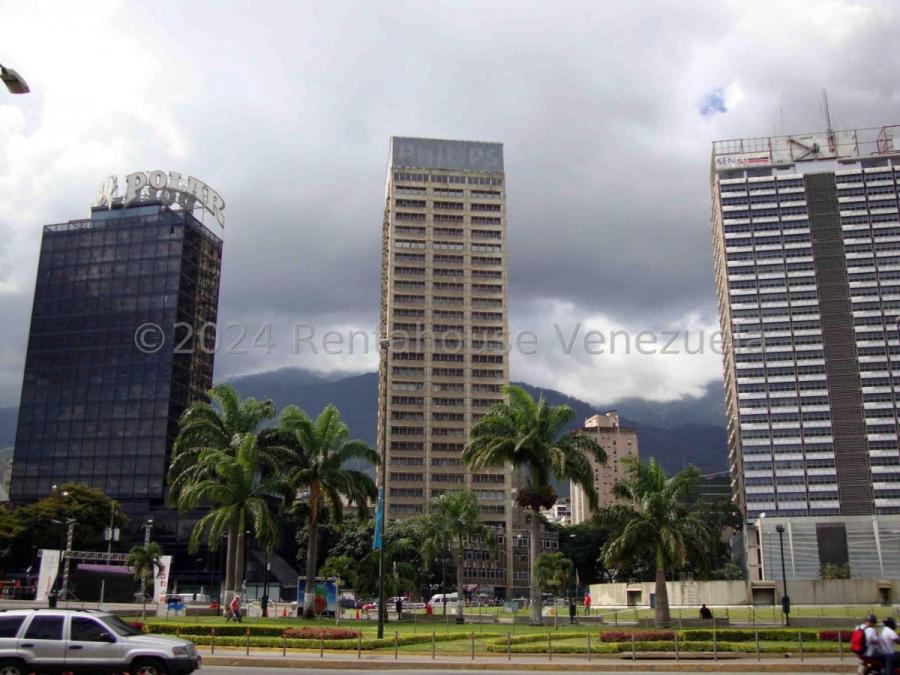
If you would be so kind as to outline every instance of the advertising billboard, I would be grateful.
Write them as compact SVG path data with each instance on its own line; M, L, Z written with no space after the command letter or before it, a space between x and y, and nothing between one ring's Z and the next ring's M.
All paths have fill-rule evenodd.
M337 604L337 590L333 580L321 578L317 578L315 586L315 611L316 615L329 614L333 615L336 610ZM305 575L298 578L297 608L299 613L302 613L305 597L306 579Z

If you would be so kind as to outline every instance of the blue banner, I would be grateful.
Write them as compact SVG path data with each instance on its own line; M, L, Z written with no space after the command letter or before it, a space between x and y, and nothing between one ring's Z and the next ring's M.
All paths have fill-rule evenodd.
M378 490L375 521L375 529L373 546L373 550L380 550L382 547L382 535L384 512L384 488L382 485Z

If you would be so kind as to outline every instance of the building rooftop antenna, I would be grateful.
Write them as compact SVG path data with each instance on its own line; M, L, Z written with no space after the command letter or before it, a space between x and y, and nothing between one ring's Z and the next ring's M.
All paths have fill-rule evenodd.
M835 144L834 135L831 122L829 105L827 95L827 91L824 87L821 91L823 112L825 120L827 135L830 149L833 153L835 149Z

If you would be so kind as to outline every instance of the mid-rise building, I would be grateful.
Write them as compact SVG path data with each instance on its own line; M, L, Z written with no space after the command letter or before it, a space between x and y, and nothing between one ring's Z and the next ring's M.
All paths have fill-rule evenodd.
M900 460L897 421L900 374L894 375L900 356L897 320L900 309L900 222L897 191L900 178L900 150L893 142L897 127L719 141L713 144L711 176L713 233L720 316L725 345L724 362L731 477L735 498L747 522L746 561L751 579L776 578L780 526L788 560L788 578L816 576L822 563L849 564L854 577L885 575L884 561L900 558L897 515L900 511Z
M466 584L509 591L514 580L511 493L514 475L510 467L469 472L460 459L472 425L491 406L503 400L503 387L508 383L507 318L506 194L502 144L495 143L392 137L390 146L383 226L381 332L392 340L382 367L379 401L379 444L386 442L386 518L399 519L424 513L430 500L453 490L472 489L479 498L485 520L497 530L501 553L493 558L479 549L466 554Z
M571 524L571 507L570 498L560 496L551 508L540 508L541 516L545 518L549 523L559 526L567 526Z
M35 501L51 493L52 486L72 482L95 486L120 502L136 528L148 515L156 514L158 527L177 516L165 510L167 465L180 414L194 401L205 400L212 383L215 330L223 240L193 215L191 208L177 208L171 204L183 192L170 182L171 192L145 187L124 198L108 190L87 219L45 226L40 253L19 413L10 496L15 503Z
M625 476L623 461L626 457L639 457L637 430L621 426L617 411L607 411L606 413L596 414L585 421L581 433L588 434L606 452L607 460L604 464L598 463L593 457L589 457L593 473L595 487L598 493L600 507L607 507L621 501L613 495L613 486ZM570 482L571 508L571 524L579 524L591 518L592 514L584 490L574 483Z

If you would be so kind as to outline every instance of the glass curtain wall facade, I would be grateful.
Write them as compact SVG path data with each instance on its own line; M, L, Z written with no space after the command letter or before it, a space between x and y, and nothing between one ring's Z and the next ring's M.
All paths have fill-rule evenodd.
M48 494L55 483L74 482L95 486L122 503L128 513L139 516L164 505L167 464L179 416L193 401L204 400L211 385L222 247L222 240L190 214L155 203L126 208L94 209L89 219L44 227L34 299L16 439L11 497L16 502L34 501Z

